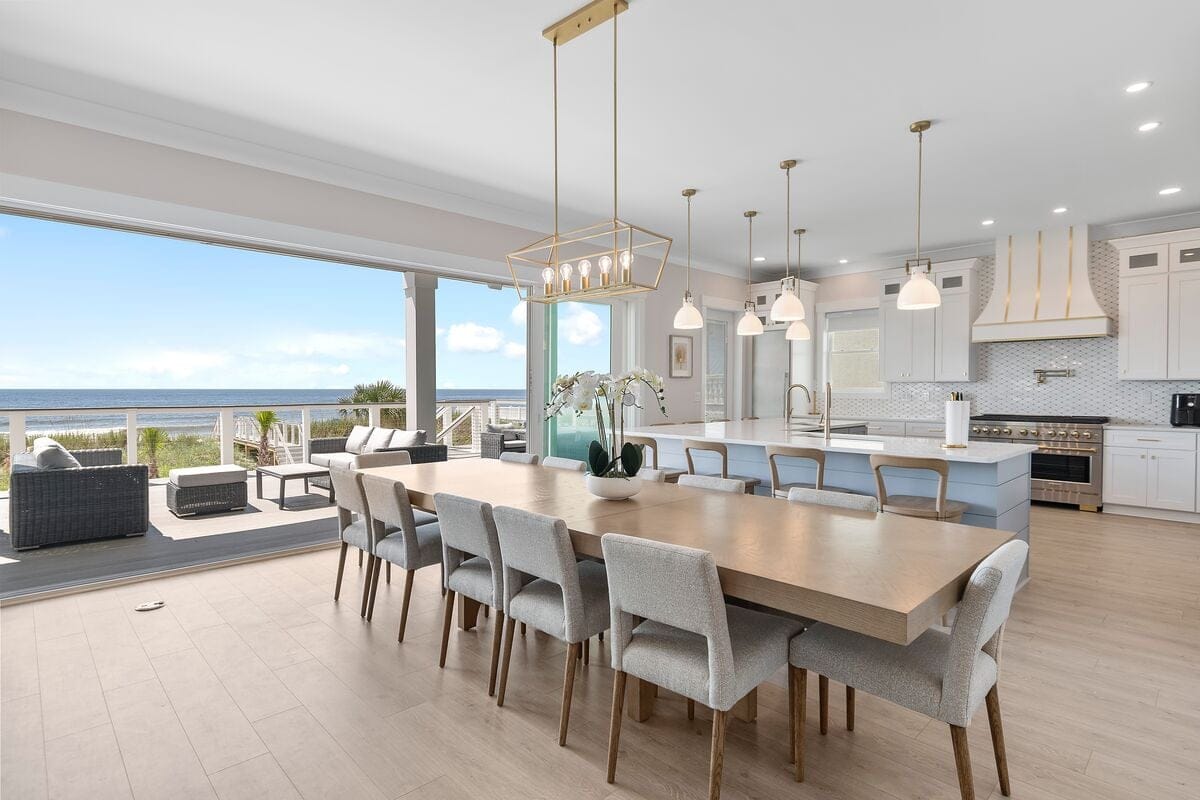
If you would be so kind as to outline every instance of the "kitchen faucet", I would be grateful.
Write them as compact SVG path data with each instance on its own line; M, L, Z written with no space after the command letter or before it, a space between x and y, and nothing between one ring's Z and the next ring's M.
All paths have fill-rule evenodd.
M822 417L824 438L828 442L831 438L831 418L832 390L831 383L827 381L825 385L825 395L823 415Z
M817 415L816 399L812 392L802 383L793 383L786 388L785 393L785 423L790 422L793 414L792 397L793 390L799 388L805 392L809 402L810 408L810 414Z

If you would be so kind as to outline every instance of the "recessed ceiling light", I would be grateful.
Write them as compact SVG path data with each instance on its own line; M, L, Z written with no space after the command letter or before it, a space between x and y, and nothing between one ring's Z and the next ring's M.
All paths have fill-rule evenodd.
M1143 91L1151 86L1153 82L1147 81L1139 81L1128 85L1125 89L1126 93L1137 93Z
M1152 131L1159 127L1161 123L1157 121L1148 121L1138 126L1138 132L1147 132Z
M755 262L763 262L767 259L763 256L757 256L753 258L754 263Z
M990 226L995 223L995 219L986 219L981 221L981 225L986 226Z
M845 264L849 263L849 259L841 258L843 259L839 259L839 263L841 264Z
M1181 191L1181 187L1175 186L1162 188L1159 192L1160 195L1170 195L1178 193Z
M1056 207L1051 211L1056 214L1060 214L1065 213L1068 209L1065 207Z

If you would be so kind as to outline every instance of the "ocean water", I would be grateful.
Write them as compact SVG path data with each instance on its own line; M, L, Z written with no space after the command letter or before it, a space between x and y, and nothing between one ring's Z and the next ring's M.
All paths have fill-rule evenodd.
M298 389L264 390L112 389L0 390L0 432L8 432L8 420L2 410L95 408L115 410L109 413L99 412L83 415L49 414L28 415L25 425L28 433L59 431L98 431L124 428L126 423L125 408L156 409L138 412L138 425L169 429L174 432L212 433L219 415L217 410L172 412L163 409L168 407L191 408L206 406L273 406L283 421L300 422L300 411L287 405L336 403L339 398L350 394L350 390L310 390ZM525 390L481 389L439 389L436 393L438 400L461 400L490 399L521 401L525 399ZM339 416L336 410L314 410L313 419L323 419Z

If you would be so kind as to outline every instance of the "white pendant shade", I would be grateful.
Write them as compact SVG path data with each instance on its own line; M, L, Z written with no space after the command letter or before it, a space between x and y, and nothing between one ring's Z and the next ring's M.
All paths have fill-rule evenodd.
M793 341L802 340L809 340L812 336L809 328L803 320L796 320L789 325L786 331L785 339Z
M790 287L785 287L771 306L770 315L771 320L777 322L788 322L805 319L805 311L803 303L797 296Z
M700 311L694 305L691 296L685 296L683 303L675 315L673 324L675 329L684 330L698 329L703 328L704 322Z
M940 294L935 284L929 280L924 271L914 271L908 281L902 286L897 299L897 308L901 310L921 310L935 308L941 305Z
M737 335L742 336L750 336L761 335L764 331L763 323L760 319L753 311L747 310L738 323L736 331Z

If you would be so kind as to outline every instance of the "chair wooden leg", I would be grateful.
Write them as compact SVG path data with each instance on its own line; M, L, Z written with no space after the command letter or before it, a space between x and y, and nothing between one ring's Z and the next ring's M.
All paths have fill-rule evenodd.
M974 789L967 734L966 729L960 726L950 725L952 741L961 796L962 800L974 800Z
M806 720L807 694L807 670L797 668L793 674L795 684L796 708L792 718L792 724L794 732L794 752L793 757L795 768L795 780L802 783L804 779L804 732Z
M590 663L590 640L585 640L582 644L582 649L583 653L582 658L584 664L587 665Z
M382 559L376 558L374 564L374 568L368 575L370 582L370 586L369 597L365 617L367 621L371 621L373 617L373 611L375 603Z
M441 645L439 660L439 667L444 668L447 652L449 635L451 626L454 606L455 594L454 590L447 590L444 601L444 614Z
M993 686L986 696L986 703L993 748L1002 795L1008 797L1011 793L1005 747L997 686Z
M571 706L576 669L576 665L581 647L581 643L573 643L569 645L566 657L563 692L560 715L559 746L565 746Z
M458 618L458 625L460 629L466 631L473 630L477 624L479 615L480 603L477 601L465 595L460 594L458 598L459 607Z
M339 599L348 547L348 543L343 541L340 546L339 560L334 593L334 598L335 602Z
M823 675L819 675L819 730L822 735L827 734L828 726L828 703L829 687L828 678Z
M695 701L689 698L687 701L687 717L690 721L695 719Z
M611 784L615 782L615 773L622 719L627 674L617 669L614 673L613 695L612 699L607 766L607 783Z
M482 612L485 619L489 617L490 610L490 606L486 605L483 605Z
M369 599L373 573L376 565L376 557L372 555L368 556L360 610L360 617L366 617L367 607Z
M740 700L730 709L729 713L736 719L743 722L752 723L756 721L757 717L757 686Z
M855 713L855 688L846 685L846 727L848 731L854 731Z
M501 708L504 704L512 650L515 625L515 620L509 616L505 621L504 643L497 696L497 704Z
M403 642L404 638L411 597L415 576L415 570L405 570L405 583L402 604L401 616L398 633L398 642Z
M788 714L789 736L789 763L794 763L795 759L795 736L796 732L794 722L796 714L796 670L798 669L789 663L788 668Z
M386 583L390 585L391 579L391 571L392 565L390 561L386 563Z
M498 610L497 617L494 626L489 675L488 688L488 697L494 696L497 678L504 614Z
M361 568L363 565L364 550L363 552L360 548L358 555L358 566Z
M526 636L527 628L526 623L522 622L520 625L520 634L522 637Z
M598 635L598 641L602 643L603 643L604 639L604 633L602 630Z
M727 711L714 710L713 719L712 740L710 754L709 785L709 800L719 800L721 791L721 782L725 742L725 734L728 715Z

